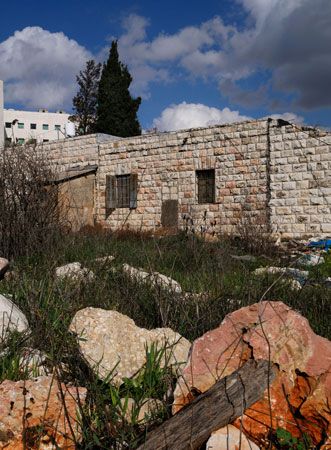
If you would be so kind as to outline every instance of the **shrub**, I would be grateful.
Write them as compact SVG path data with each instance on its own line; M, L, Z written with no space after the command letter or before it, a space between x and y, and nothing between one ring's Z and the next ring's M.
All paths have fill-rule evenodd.
M48 184L53 177L51 170L47 166L43 157L38 154L33 146L27 147L14 146L3 151L0 160L0 253L6 257L13 257L25 255L41 251L45 252L48 244L53 240L58 231L59 225L59 219L57 211L57 186Z

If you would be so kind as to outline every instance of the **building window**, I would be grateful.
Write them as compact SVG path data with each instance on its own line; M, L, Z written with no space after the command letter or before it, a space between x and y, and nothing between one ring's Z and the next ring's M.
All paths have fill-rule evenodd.
M22 123L18 122L18 128L20 129L24 129L24 123Z
M119 208L129 208L133 209L137 207L137 174L128 174L124 175L120 175L116 176L106 175L106 210L107 216L110 211Z
M209 203L215 203L215 169L210 169L208 170L198 170L196 171L198 190L198 204Z
M24 138L17 138L17 144L21 145L24 144L25 140Z
M43 139L43 143L45 143L49 142L49 139Z
M31 123L30 125L30 129L32 130L36 130L37 126L35 123Z
M61 126L59 125L55 125L55 130L60 131L61 130Z
M10 129L12 125L11 122L5 122L5 128L9 128Z
M43 130L49 130L49 125L47 124L43 124L42 127Z
M117 185L117 207L120 208L128 208L130 205L130 175L121 175L116 177Z

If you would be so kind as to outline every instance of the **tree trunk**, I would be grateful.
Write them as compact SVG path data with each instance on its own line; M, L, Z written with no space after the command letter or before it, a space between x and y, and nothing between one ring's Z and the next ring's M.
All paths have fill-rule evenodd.
M137 450L196 450L207 441L212 432L225 426L233 421L243 413L250 406L261 399L265 390L275 377L275 367L267 361L258 361L250 360L239 369L239 370L220 380L207 391L199 396L195 400L149 434L148 434L145 442Z

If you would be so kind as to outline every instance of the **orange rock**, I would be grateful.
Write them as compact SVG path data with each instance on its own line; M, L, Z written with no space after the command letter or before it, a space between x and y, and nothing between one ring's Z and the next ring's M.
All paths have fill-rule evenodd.
M262 302L233 312L227 316L218 328L207 333L193 343L190 358L176 387L173 411L176 412L192 399L192 392L208 390L218 379L230 374L250 358L270 360L280 366L277 377L261 400L246 410L242 419L242 423L245 434L259 444L267 443L270 436L270 429L273 433L278 428L284 428L294 436L299 437L304 433L309 435L314 445L325 444L331 432L331 342L315 334L304 317L281 302ZM240 427L240 421L236 420L233 425Z
M26 448L44 450L42 449L57 448L71 450L76 449L75 444L80 438L80 426L77 419L78 404L83 405L86 397L86 388L67 387L63 384L59 384L52 376L43 376L32 380L14 382L6 380L0 384L0 449L13 450L22 450Z

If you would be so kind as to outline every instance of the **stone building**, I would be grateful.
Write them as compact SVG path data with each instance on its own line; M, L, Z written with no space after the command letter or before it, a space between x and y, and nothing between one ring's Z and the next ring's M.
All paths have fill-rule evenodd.
M149 134L128 138L120 138L104 135L90 135L47 144L39 147L48 157L54 168L66 179L65 173L75 170L84 174L84 170L93 167L94 193L93 222L114 229L126 227L141 230L156 230L162 228L175 228L192 227L196 230L220 233L235 233L241 223L248 220L254 223L263 223L271 232L284 237L300 237L324 234L331 234L331 134L318 129L293 125L281 120L262 119L233 124L172 132ZM83 225L85 220L77 214L78 225Z

